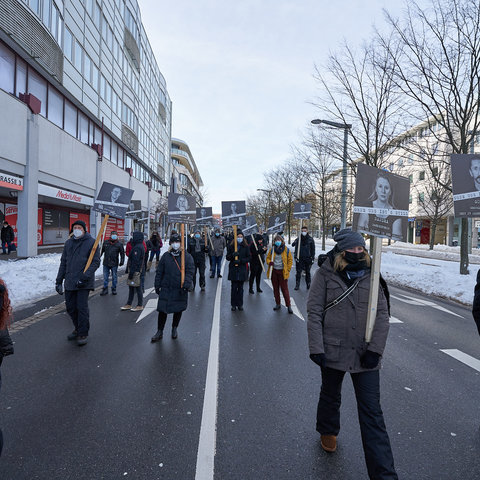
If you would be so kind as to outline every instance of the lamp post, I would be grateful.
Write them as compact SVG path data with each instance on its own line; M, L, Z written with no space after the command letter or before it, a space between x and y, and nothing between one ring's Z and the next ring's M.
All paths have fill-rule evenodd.
M257 191L261 191L267 193L268 203L268 209L271 214L271 208L270 195L272 191L273 190L257 188ZM267 223L268 217L266 214L265 224L266 230L268 226Z
M348 132L352 126L351 124L340 123L334 122L327 120L315 119L310 122L315 125L323 124L328 125L335 128L344 129L344 140L343 157L342 180L341 207L341 229L344 229L346 226L346 209L347 187L347 154L348 136Z

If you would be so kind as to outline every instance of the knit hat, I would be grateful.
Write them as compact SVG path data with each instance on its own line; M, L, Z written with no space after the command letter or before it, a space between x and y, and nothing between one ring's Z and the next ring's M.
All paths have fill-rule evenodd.
M177 242L181 243L181 237L177 233L170 235L169 244L171 245L173 243Z
M242 230L241 229L237 229L237 236L240 235L244 236L242 235L244 235Z
M83 228L84 232L87 232L87 230L85 222L81 220L76 220L72 225L72 232L75 225L81 226Z
M337 242L336 248L340 251L344 251L355 247L360 246L364 248L366 247L365 241L363 237L360 233L352 231L350 228L346 228L339 231L335 234L333 239Z

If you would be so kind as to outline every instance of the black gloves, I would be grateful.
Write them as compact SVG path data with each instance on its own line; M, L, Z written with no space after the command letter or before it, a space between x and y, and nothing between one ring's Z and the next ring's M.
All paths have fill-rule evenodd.
M158 295L159 295L161 290L160 287L156 287L155 289L155 293Z
M79 279L76 283L76 287L77 289L81 289L85 287L88 281L88 277L84 276L86 275L81 275Z
M59 295L63 295L64 291L63 288L63 284L61 283L57 283L55 286L55 288L57 292Z
M378 364L380 359L381 355L375 352L368 350L362 355L361 359L361 365L363 368L370 369L376 368Z
M326 364L326 357L324 353L319 353L321 354L310 354L310 359L319 366L323 368Z

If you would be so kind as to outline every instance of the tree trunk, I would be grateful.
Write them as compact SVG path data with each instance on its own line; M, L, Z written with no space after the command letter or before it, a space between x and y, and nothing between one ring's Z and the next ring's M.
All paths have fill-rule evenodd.
M460 251L460 274L464 275L468 275L469 271L468 266L469 266L468 245L468 218L462 218L461 223L461 228Z
M430 235L429 250L433 250L434 246L435 236L436 232L437 220L435 219L432 223L432 227Z
M325 222L323 219L321 223L322 227L322 251L325 251L326 247L326 235L325 226Z

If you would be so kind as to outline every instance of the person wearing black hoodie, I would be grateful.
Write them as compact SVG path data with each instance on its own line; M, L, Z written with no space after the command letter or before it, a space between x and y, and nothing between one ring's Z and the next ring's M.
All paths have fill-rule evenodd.
M110 239L106 240L102 247L101 256L104 255L103 264L104 283L102 292L99 294L103 296L108 294L108 286L110 271L112 275L112 287L111 292L114 296L118 293L116 292L117 282L117 271L119 266L123 266L125 258L125 254L123 244L118 239L118 235L116 231L111 231ZM119 260L119 255L120 257L120 263Z
M195 268L195 272L193 278L193 289L195 289L197 272L198 270L199 276L199 283L201 291L205 291L205 277L206 259L205 255L208 253L209 249L201 235L200 230L196 230L193 237L188 239L188 246L187 251L192 257L194 261Z
M296 263L296 284L294 289L298 290L300 286L302 271L305 271L305 276L307 289L309 289L311 284L311 277L310 270L315 258L315 243L312 237L308 234L308 230L306 226L303 226L301 230L301 236L296 239L292 244L295 250L294 252L294 256ZM298 256L298 250L300 244L300 251Z
M252 241L250 245L250 250L251 258L250 265L249 288L249 293L254 295L253 285L256 280L256 288L258 293L262 293L260 286L262 272L264 267L261 266L265 264L265 255L267 248L264 244L264 240L262 234L255 234L255 242Z
M122 311L130 310L135 312L143 310L143 289L141 283L141 277L145 270L145 255L146 255L144 243L144 233L137 231L133 232L132 241L133 247L130 253L127 264L126 273L128 273L128 280L135 280L138 276L138 285L133 286L129 284L129 294L127 304L121 307ZM132 304L134 297L136 291L137 295L137 306L133 308Z
M95 241L93 237L87 232L85 222L78 220L72 224L71 237L65 243L56 280L56 290L61 296L65 292L65 299L66 309L74 325L74 331L66 338L71 341L76 340L78 345L82 346L86 344L90 326L89 317L88 299L90 291L94 290L95 272L100 265L100 258L99 249L96 250L89 268L84 272ZM65 284L63 289L63 280Z
M229 244L226 258L229 262L229 273L228 278L231 282L231 310L234 311L238 308L241 312L243 309L243 285L248 277L248 264L251 258L249 246L248 245L244 238L243 232L239 229L237 232L237 252L235 249L234 240Z

